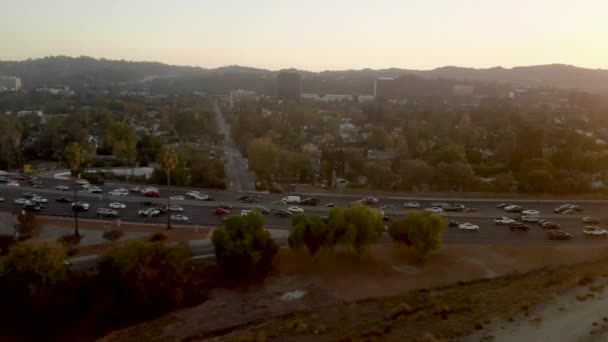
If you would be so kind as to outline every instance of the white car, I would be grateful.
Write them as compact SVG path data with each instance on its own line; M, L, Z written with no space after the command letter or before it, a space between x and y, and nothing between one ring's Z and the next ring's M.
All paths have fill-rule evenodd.
M109 192L109 195L116 196L128 196L129 194L128 190L126 189L116 189Z
M200 192L198 191L189 191L191 192L187 192L186 195L193 198L199 196L200 194Z
M48 200L45 198L38 196L34 196L31 201L35 203L48 203Z
M99 187L95 186L91 186L87 188L87 192L99 194L103 192L103 190Z
M181 201L185 200L185 197L180 195L176 195L178 196L171 196L170 199L173 200L177 200Z
M403 206L406 208L419 208L420 206L421 205L417 202L407 202L406 204L405 202Z
M287 210L288 211L294 214L304 213L304 209L297 206L290 206L292 207L288 207Z
M526 223L537 223L540 221L540 217L539 216L525 215L521 217L521 220Z
M114 209L125 209L126 207L127 206L123 203L118 202L114 202L109 204L109 208Z
M447 207L450 205L444 202L434 202L436 203L432 203L431 206L432 207L442 208L442 209Z
M169 212L183 212L184 210L184 208L180 206L176 205L172 205L167 208Z
M160 211L158 209L152 208L146 208L148 209L143 209L138 211L138 213L140 216L153 217L160 215Z
M90 183L87 180L83 179L78 179L76 182L77 184L82 185L87 185Z
M591 236L603 236L603 237L607 236L608 232L608 231L599 227L595 226L588 226L583 229L583 233L586 235Z
M240 214L243 217L245 217L254 211L251 210L242 210Z
M85 210L88 210L90 206L89 205L88 203L82 202L74 202L76 203L72 203L72 207L79 207Z
M198 195L194 197L192 197L196 200L202 201L206 201L210 198L209 197L208 195L200 194Z
M436 207L432 207L424 209L425 211L434 213L435 214L443 214L444 212L442 208Z
M21 185L18 182L14 181L10 181L6 183L7 186L18 187Z
M30 200L23 198L19 198L14 200L14 204L23 205L30 203L31 203Z
M512 219L507 217L502 217L494 219L495 224L500 225L504 225L511 224L515 223L515 220Z
M55 186L56 191L57 190L64 191L68 191L69 189L70 188L66 185L59 185Z
M463 223L458 226L458 228L461 230L477 231L479 230L479 226L469 223Z
M171 217L170 217L172 221L178 221L185 222L189 220L190 219L186 216L182 215L177 214L179 215L171 215Z
M118 212L115 210L107 208L98 208L97 210L97 214L100 216L114 217L118 217Z
M538 216L540 215L540 211L536 210L528 209L530 210L526 210L522 211L522 215L527 216Z

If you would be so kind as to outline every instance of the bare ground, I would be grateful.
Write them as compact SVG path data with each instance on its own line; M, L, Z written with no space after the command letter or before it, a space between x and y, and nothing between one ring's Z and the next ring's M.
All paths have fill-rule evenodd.
M423 266L418 265L408 251L393 245L376 245L363 260L341 250L333 254L325 253L318 256L314 264L305 252L296 253L283 249L278 256L274 273L263 283L249 288L212 290L208 301L196 307L174 312L159 319L109 334L101 340L107 341L142 340L148 341L255 340L294 340L315 341L347 339L355 340L379 337L390 340L407 341L433 337L444 339L465 336L494 322L511 319L523 311L527 311L571 288L582 274L599 274L601 268L608 274L608 266L599 268L595 262L575 267L550 268L562 265L575 265L608 256L606 248L594 246L447 246L442 253ZM522 274L540 268L544 270Z

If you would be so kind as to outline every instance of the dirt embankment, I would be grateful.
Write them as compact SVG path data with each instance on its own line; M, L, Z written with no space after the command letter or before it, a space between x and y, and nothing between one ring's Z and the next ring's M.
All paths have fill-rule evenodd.
M420 266L409 252L392 245L373 246L368 256L362 260L342 251L318 255L314 264L307 254L282 250L278 257L274 273L264 283L249 288L212 290L208 301L197 307L175 312L160 319L107 335L103 341L128 341L130 336L139 336L149 341L206 340L331 341L343 338L355 340L377 337L398 341L463 336L499 321L513 319L519 314L526 312L575 286L582 275L589 274L596 278L608 274L608 263L605 269L594 264L550 269L562 265L575 265L607 256L605 247L554 246L447 246L441 255ZM539 272L522 273L542 268Z

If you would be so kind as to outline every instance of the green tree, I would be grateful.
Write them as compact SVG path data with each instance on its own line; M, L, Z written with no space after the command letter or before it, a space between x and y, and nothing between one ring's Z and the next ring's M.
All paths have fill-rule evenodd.
M385 230L383 220L383 216L379 211L360 205L355 205L344 210L343 216L335 213L329 217L329 226L334 229L334 236L339 237L338 240L352 247L356 254L362 256L365 252L368 246L378 241ZM332 222L333 219L337 222Z
M19 121L15 117L0 115L0 148L5 163L8 169L11 169L15 165L19 168L21 168L21 156L19 148L21 139L23 134L23 128Z
M252 169L262 177L270 178L276 171L277 165L277 161L279 154L279 148L268 138L257 138L250 143L248 147L248 159L250 168Z
M544 169L534 170L528 172L524 174L520 182L520 190L525 192L538 193L544 193L551 192L555 184L555 180L553 176L549 171Z
M133 174L133 169L135 165L135 159L137 156L137 138L134 127L125 122L115 122L110 125L107 133L106 138L112 149L112 153L117 157L125 159Z
M71 170L72 176L76 176L79 174L81 166L85 160L85 152L83 147L80 143L76 142L71 142L66 148L65 153L65 157Z
M179 161L179 157L176 149L170 146L164 146L161 151L159 158L160 163L161 167L165 173L167 180L167 185L170 186L170 178L173 171L178 165Z
M428 153L428 159L432 165L437 165L440 163L444 163L449 164L458 162L462 163L466 163L466 153L463 145L444 145L433 150Z
M434 167L423 160L419 159L412 159L408 160L403 160L400 164L401 187L410 191L414 187L418 187L422 185L429 185L433 182L435 171Z
M272 260L278 251L278 246L268 231L264 229L264 216L257 212L253 212L245 217L235 216L228 217L224 222L224 227L214 230L212 239L218 264L225 275L232 277L241 277L256 273L266 272L271 265Z
M139 240L130 240L118 245L113 246L102 254L98 261L99 281L110 286L112 299L117 311L135 316L145 316L157 312L178 307L184 300L185 288L188 283L188 275L191 252L181 245L168 246L158 243Z
M17 231L20 239L30 239L39 237L41 230L41 226L36 217L36 215L30 212L22 211L18 216L18 222Z
M366 175L368 179L368 183L375 189L382 189L384 190L391 189L395 182L395 178L394 173L390 167L391 166L384 163L372 163L366 166Z
M420 263L425 262L430 256L439 252L442 245L442 234L448 228L446 219L432 213L426 212L410 212L404 219L392 222L389 227L388 233L396 242L400 242L412 247L418 256Z
M327 226L320 217L314 216L309 219L303 215L297 215L292 218L292 228L289 235L288 240L290 248L297 250L304 246L309 250L310 255L314 257L318 250L327 243L326 239L328 235L328 231Z

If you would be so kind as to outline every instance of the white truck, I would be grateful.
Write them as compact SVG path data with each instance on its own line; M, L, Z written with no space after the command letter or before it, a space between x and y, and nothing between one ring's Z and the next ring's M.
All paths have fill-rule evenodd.
M281 201L287 204L299 204L301 200L301 196L300 196L288 195L290 196L285 196Z

